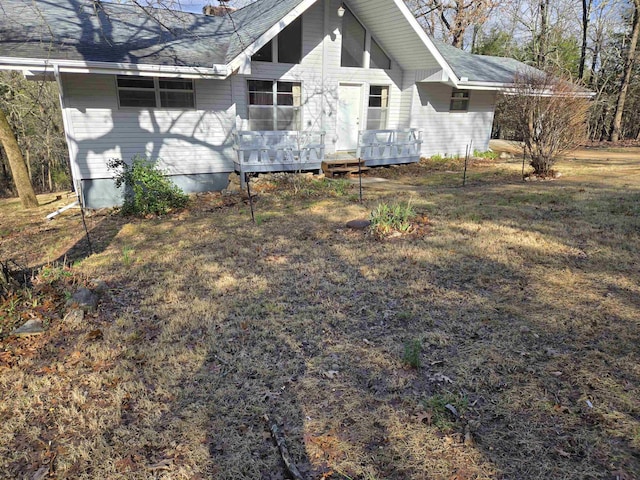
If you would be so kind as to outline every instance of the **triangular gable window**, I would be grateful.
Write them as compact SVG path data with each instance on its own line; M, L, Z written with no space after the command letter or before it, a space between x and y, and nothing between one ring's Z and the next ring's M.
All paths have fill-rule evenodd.
M302 57L302 17L299 17L279 33L277 37L270 41L251 57L251 61L271 62L295 64L299 64Z
M344 12L342 19L342 39L341 62L341 67L375 68L380 69L391 69L391 60L376 41L361 23L349 9L343 6ZM369 55L366 55L368 47Z

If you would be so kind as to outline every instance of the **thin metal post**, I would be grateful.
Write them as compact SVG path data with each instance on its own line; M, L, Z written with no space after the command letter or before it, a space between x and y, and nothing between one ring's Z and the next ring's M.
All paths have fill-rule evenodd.
M85 215L84 195L81 181L79 180L75 182L75 188L77 197L81 212L81 217L89 249L90 256L94 253L93 250L88 229L86 222Z
M463 178L463 187L467 186L466 185L466 179L467 167L469 155L469 145L466 146L465 155L464 169Z
M361 162L362 162L361 158L358 158L358 166L359 186L359 200L361 204L363 202L362 185L362 181Z
M256 224L255 220L253 202L250 187L250 178L247 179L245 175L245 178L247 189L251 214L251 218L253 223Z

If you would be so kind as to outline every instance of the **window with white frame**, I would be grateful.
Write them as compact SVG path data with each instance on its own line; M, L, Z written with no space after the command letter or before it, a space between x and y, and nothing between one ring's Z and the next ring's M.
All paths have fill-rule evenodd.
M251 57L251 61L274 62L281 63L300 64L302 57L302 17L299 17L281 31L275 39L270 41Z
M301 84L296 82L253 80L248 80L249 98L249 129L256 131L290 130L295 131L301 129Z
M117 76L117 83L118 97L120 107L157 108L186 108L190 109L195 108L195 101L193 80L189 79L162 78L152 77L130 76Z
M342 18L342 39L341 62L341 67L364 67L380 69L391 69L391 60L376 41L348 8L345 8L344 14ZM369 49L368 63L366 54L367 48Z
M377 86L371 85L370 88L367 117L367 130L381 130L385 129L387 125L389 88L388 86Z
M450 112L467 112L469 108L469 90L459 90L453 89L450 104Z

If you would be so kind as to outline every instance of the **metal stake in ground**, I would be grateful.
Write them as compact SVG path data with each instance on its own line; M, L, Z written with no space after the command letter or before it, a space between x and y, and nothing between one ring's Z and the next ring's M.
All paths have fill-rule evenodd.
M466 185L466 179L467 167L469 155L469 145L466 146L465 155L464 169L463 178L463 187L467 186Z
M248 195L252 222L255 224L254 210L252 197L250 187L250 176L249 178L245 172L245 182L247 187L247 191Z
M86 236L87 241L90 255L94 254L93 250L88 229L86 222L85 215L84 195L83 197L82 187L80 186L80 182L78 182L76 189L78 196L79 206L80 204L81 217Z
M363 202L362 187L362 174L361 167L362 159L358 157L358 167L359 187L359 200L361 204Z

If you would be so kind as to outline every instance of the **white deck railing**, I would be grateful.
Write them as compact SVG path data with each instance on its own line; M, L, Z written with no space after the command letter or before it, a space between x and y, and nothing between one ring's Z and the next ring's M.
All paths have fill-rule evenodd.
M325 150L324 140L325 132L271 131L238 131L235 135L235 143L234 148L237 154L235 162L236 169L244 182L244 173L308 170L320 170L322 160L324 160Z
M371 166L416 162L420 160L422 139L422 132L417 129L400 129L398 130L365 130L359 132L358 146L356 156L364 160L366 165Z

